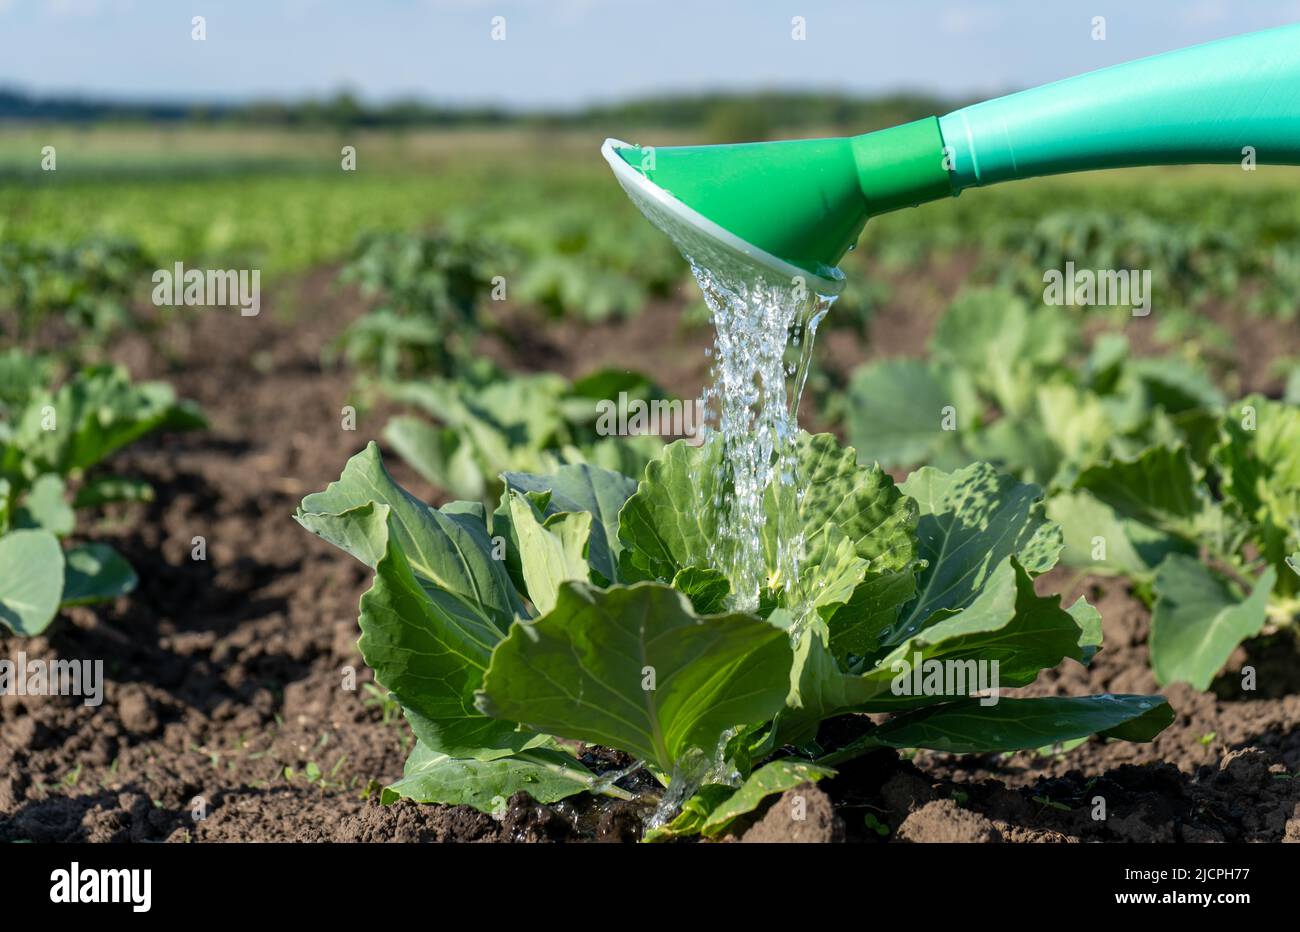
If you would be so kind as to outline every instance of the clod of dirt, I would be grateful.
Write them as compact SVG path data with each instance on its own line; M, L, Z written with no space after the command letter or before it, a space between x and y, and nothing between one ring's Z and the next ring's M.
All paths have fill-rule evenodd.
M804 783L786 792L768 810L762 819L745 832L740 841L746 843L822 843L841 842L845 840L845 825L836 814L830 797L812 783Z
M1002 842L1002 835L990 820L979 814L963 809L950 799L938 799L927 803L906 817L899 827L897 834L897 840L916 843L981 843Z
M912 771L899 771L889 778L881 789L881 796L889 811L905 815L933 799L934 795L930 783Z
M137 685L128 685L120 689L117 702L118 714L123 726L134 735L152 735L159 728L159 720L152 703L142 688Z
M1279 841L1294 833L1293 823L1300 819L1300 782L1270 754L1258 748L1252 747L1229 752L1223 759L1217 773L1205 783L1201 807L1223 820L1240 826L1240 837L1228 836L1232 841Z
M601 813L597 822L595 841L600 842L635 842L640 840L644 827L645 807L641 804L632 801L624 802L620 801L605 808Z
M1268 781L1271 762L1268 755L1255 748L1247 748L1227 753L1222 760L1219 773L1215 779L1215 783L1220 786L1235 783L1251 786L1264 784Z
M552 842L565 840L572 833L572 824L549 806L536 802L526 792L518 792L511 797L502 824L505 840L520 842Z

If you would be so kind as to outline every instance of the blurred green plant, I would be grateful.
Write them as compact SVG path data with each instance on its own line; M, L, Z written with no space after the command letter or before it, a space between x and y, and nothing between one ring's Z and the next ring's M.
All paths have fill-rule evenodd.
M639 373L604 369L572 383L556 374L509 375L482 364L475 373L453 379L435 378L384 385L382 391L390 400L415 407L432 420L407 414L392 418L383 430L386 442L427 481L455 498L493 503L500 498L503 473L548 473L567 463L587 463L637 476L665 442L661 437L648 435L619 436L600 432L600 403L617 404L621 396L629 402L663 399L665 394Z
M118 236L83 239L69 245L54 245L31 242L7 242L0 245L0 332L7 330L9 338L28 341L50 319L57 316L81 338L88 337L97 344L119 330L144 326L132 309L132 299L147 290L155 263L136 242ZM13 317L10 326L3 325L7 315Z
M384 232L363 235L339 276L340 282L357 284L364 295L378 299L376 307L347 327L326 352L331 361L341 356L350 366L391 379L422 373L453 374L473 364L475 343L480 331L479 307L493 279L487 266L492 253L478 242L441 234L411 234Z
M76 533L78 512L115 502L148 500L153 492L147 484L121 476L89 474L115 451L152 432L203 427L206 421L194 404L177 400L170 386L157 382L132 383L124 370L105 366L84 368L67 379L57 390L45 387L54 367L49 360L10 350L0 355L0 624L19 636L43 632L62 607L112 599L132 591L137 578L125 559L105 543L84 543L65 548L60 542Z
M599 201L583 199L542 206L527 203L502 210L466 212L452 219L451 226L493 242L500 270L509 283L511 301L542 306L553 316L595 322L639 313L652 298L667 296L686 276L686 265L667 237L647 223L628 224L622 211L605 210Z

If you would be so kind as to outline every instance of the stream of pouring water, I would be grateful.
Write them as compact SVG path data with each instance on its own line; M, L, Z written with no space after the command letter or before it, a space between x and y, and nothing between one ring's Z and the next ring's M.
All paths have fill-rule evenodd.
M689 255L690 266L709 307L715 329L711 381L701 400L712 474L710 482L694 482L696 489L711 489L711 500L701 503L717 531L711 542L713 566L722 568L732 583L732 609L744 611L758 608L764 590L788 590L797 578L804 540L794 518L800 490L793 447L798 431L798 406L807 377L815 332L833 300L810 292L802 281L781 283L746 275L742 266L706 267Z
M758 610L764 595L792 589L798 577L805 539L796 519L801 488L794 447L798 431L798 408L808 374L815 334L834 299L810 292L802 281L783 283L751 274L742 264L710 263L709 267L686 254L711 313L715 331L711 382L701 397L708 476L692 476L704 522L712 528L710 563L724 571L732 583L731 610ZM665 824L703 783L735 784L741 776L724 755L728 733L711 754L687 755L678 764L647 828Z
M764 592L789 591L797 580L805 541L796 520L800 486L794 446L798 431L798 407L807 378L815 334L834 299L809 292L802 280L783 283L752 274L743 264L712 261L708 266L685 254L711 313L715 331L711 382L701 397L708 476L693 476L692 486L703 499L697 503L706 525L712 527L711 562L732 580L731 609L751 612L760 606ZM688 754L679 762L647 826L652 829L667 823L703 783L737 784L740 776L723 751L734 732L726 734L712 753Z

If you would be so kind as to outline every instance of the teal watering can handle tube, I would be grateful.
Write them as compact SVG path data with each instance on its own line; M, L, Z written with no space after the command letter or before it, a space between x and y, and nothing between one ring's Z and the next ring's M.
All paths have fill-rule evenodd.
M1300 23L1205 44L1101 70L925 119L855 137L645 150L608 140L606 157L635 200L649 198L695 232L746 254L784 275L794 268L818 276L818 286L834 287L842 277L833 267L857 239L870 216L955 195L965 188L1056 173L1147 165L1241 163L1249 146L1257 164L1300 164Z
M1251 147L1259 164L1300 164L1300 23L1191 47L1108 68L963 108L940 118L906 125L931 128L929 158L934 158L934 143L944 154L950 191L941 192L934 173L916 167L913 204L976 186L1043 175L1096 169L1171 164L1223 164L1243 162L1246 147ZM898 198L899 190L873 193L868 165L858 165L869 208L881 193ZM859 153L881 135L906 128L900 127L854 138Z

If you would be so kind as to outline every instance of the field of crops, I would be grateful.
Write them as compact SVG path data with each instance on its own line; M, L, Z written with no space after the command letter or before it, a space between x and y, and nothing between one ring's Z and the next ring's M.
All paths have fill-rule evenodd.
M713 326L686 262L622 195L588 133L514 129L362 135L113 128L11 133L0 146L0 660L0 834L1 841L487 840L1126 841L1300 841L1300 176L1294 168L1139 169L1018 183L875 219L843 265L849 284L816 333L800 414L799 467L813 490L797 507L806 576L766 582L758 610L739 611L690 503L709 463L685 427L661 432L604 418L611 406L693 405L711 376ZM1004 700L930 704L890 689L899 661L999 657ZM1147 271L1144 300L1046 303L1045 271L1067 269ZM258 306L185 297L184 270L258 270ZM37 663L103 677L96 700L23 688ZM790 646L795 595L816 607L812 634ZM37 141L59 149L57 172L42 172L28 157ZM344 145L356 145L357 171L340 170Z

